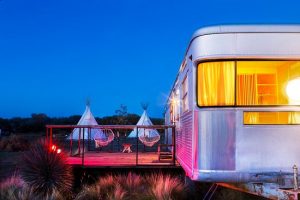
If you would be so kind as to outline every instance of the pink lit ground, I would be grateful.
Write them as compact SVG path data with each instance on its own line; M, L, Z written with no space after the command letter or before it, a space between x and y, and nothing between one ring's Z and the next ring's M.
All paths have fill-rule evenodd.
M136 164L136 153L124 153L120 152L116 153L98 152L100 153L94 152L85 152L84 157L84 166L89 167L110 167L135 166ZM139 152L138 157L138 164L141 165L165 166L169 166L173 165L173 161L164 161L158 162L158 156L157 152ZM73 165L82 165L82 157L68 157L68 164ZM175 164L178 165L178 163Z

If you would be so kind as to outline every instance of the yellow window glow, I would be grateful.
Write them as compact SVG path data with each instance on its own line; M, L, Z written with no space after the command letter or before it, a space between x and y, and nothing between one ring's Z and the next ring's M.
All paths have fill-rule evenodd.
M296 104L289 99L286 91L286 87L289 81L295 78L300 77L300 61L237 61L237 71L236 100L236 104L240 106L263 105L279 105Z
M288 105L300 105L298 88L300 85L300 61L225 61L200 63L198 66L197 75L197 102L199 106L265 106Z
M198 105L203 106L227 106L234 105L235 75L235 61L226 61L224 62L212 62L200 63L198 66Z
M294 124L300 124L300 112L244 112L243 116L244 124L247 125L275 125Z

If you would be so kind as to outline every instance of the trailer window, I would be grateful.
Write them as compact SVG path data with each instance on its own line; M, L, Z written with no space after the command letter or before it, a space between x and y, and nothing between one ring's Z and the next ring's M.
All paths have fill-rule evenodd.
M239 106L264 105L278 105L299 104L293 98L289 98L286 90L288 85L290 81L300 76L300 61L237 61L237 71L236 98L236 104ZM293 91L296 93L300 92L299 91Z
M294 112L290 111L292 112L244 112L243 117L243 121L245 125L276 125L295 124L300 124L300 112Z
M234 99L235 93L234 95L235 85L235 61L226 61L224 62L212 62L200 63L198 67L198 105L203 106L231 106L235 104Z
M185 76L184 81L182 83L182 106L183 112L189 111L188 110L188 78L189 77Z
M197 77L197 102L199 106L266 106L289 105L300 105L300 61L222 61L218 62L207 62L198 64Z

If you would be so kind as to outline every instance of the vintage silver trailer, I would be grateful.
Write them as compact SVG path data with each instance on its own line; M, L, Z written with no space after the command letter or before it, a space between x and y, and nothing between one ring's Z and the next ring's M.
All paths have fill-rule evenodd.
M188 176L193 180L212 182L233 182L237 183L258 182L273 182L284 175L292 172L293 165L300 166L300 45L300 25L227 25L202 28L195 32L190 42L169 97L165 112L165 123L176 125L176 157Z

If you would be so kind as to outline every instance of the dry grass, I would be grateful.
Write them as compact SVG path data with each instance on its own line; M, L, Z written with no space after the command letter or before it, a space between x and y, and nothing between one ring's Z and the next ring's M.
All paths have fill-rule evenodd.
M19 199L20 194L22 191L24 185L24 181L18 176L14 175L13 176L7 179L0 183L0 199L2 200L6 200L13 199L11 200Z
M113 196L114 191L116 186L115 177L111 175L109 175L102 178L99 178L98 182L96 184L96 189L98 192L100 199L109 199L109 197Z
M42 197L50 199L54 196L59 199L60 194L64 193L68 193L71 189L73 181L73 177L72 170L68 164L67 166L66 157L62 153L58 154L55 152L48 150L50 149L44 140L41 140L31 147L28 152L25 152L21 169L21 175L23 179L35 194Z
M30 145L28 140L20 136L18 136L13 134L8 137L5 137L1 138L0 143L0 150L3 151L13 152L24 151L29 149Z
M89 186L85 186L87 185L83 186L82 190L76 195L75 200L98 200L100 199L99 194L96 187L94 186L96 185Z
M186 188L185 186L180 179L176 177L172 177L171 175L165 175L161 173L158 174L153 174L148 178L148 182L149 186L148 191L152 198L162 200L164 200L185 199Z
M51 195L46 196L42 196L35 194L31 188L17 175L13 175L13 176L7 179L0 183L0 199L3 200L38 200L42 199L49 200L61 200L66 199L61 196L58 191L54 191Z
M124 200L126 196L127 192L128 191L125 191L119 183L117 183L114 188L114 189L113 193L107 195L108 199L113 200Z
M124 196L128 193L117 183L115 183L113 187L114 188L106 187L101 187L97 185L88 186L84 186L82 190L78 193L75 199L76 200L87 200L85 199L92 200L124 200L126 196Z
M88 186L84 186L80 193L77 195L76 200L90 199L113 200L125 200L129 199L140 200L167 200L184 199L184 195L186 192L185 187L181 180L175 177L168 175L159 174L147 175L143 177L139 175L133 173L129 173L126 175L119 175L115 176L111 175L108 175L104 177L100 177L98 181L94 185Z
M141 176L134 173L129 172L127 175L119 175L115 177L115 182L119 183L121 188L122 187L125 190L127 194L126 196L128 196L132 198L136 198L140 193L144 193L145 191L145 181Z

